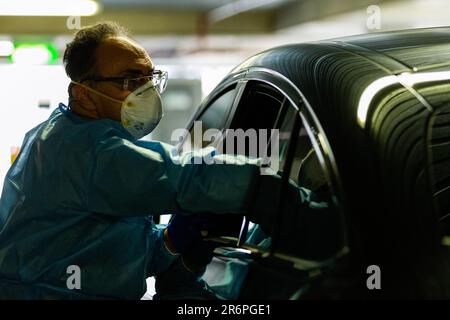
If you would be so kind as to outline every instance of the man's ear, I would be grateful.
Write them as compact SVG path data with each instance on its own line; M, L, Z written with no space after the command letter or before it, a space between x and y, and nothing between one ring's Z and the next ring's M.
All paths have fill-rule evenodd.
M76 103L75 104L76 106L74 111L88 117L94 118L98 118L98 111L95 103L91 97L88 90L77 84L72 85L72 95L75 99Z
M88 90L77 84L74 84L72 88L72 95L75 99L84 109L91 110L95 109L94 101L93 101L89 95Z

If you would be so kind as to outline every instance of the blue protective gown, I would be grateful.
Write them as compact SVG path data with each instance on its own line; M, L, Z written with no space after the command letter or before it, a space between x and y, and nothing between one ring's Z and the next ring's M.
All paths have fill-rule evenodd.
M80 117L60 105L47 120L26 134L20 153L6 176L0 202L0 298L38 299L45 298L114 298L139 299L146 291L146 278L164 271L176 257L170 254L163 244L162 229L153 223L151 214L184 213L242 213L259 172L258 161L238 156L232 158L238 163L217 165L193 164L192 159L208 153L215 158L228 159L223 155L216 155L212 147L178 156L174 152L175 147L159 142L136 141L118 122L109 119L93 120ZM68 290L67 285L68 273L67 268L72 265L79 266L81 271L81 289Z

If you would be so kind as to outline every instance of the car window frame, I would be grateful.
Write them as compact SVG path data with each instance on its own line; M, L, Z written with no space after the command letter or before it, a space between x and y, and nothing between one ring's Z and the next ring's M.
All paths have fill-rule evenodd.
M274 121L275 124L285 102L286 97L278 90L266 82L252 79L246 79L242 81L241 93L239 99L234 106L230 115L229 120L227 124L227 128L230 128L232 123L234 122L238 112L240 111L239 108L241 105L242 100L246 98L251 94L255 92L266 95L271 98L277 100L277 97L273 96L271 92L267 92L267 88L261 88L257 90L258 86L265 85L270 87L270 90L277 91L283 97L283 101L280 101L280 108Z
M319 138L321 142L321 151L324 156L318 159L321 161L322 168L326 171L327 180L331 182L331 190L336 197L334 200L336 205L342 206L342 208L346 207L345 194L342 185L335 157L325 132L314 110L305 96L288 78L274 70L260 67L255 67L248 70L245 76L246 81L254 80L264 82L280 92L299 113L302 120L308 124L308 128L314 128L314 131L319 134ZM275 124L275 127L279 128L280 123L284 119L280 118ZM285 100L284 105L290 106ZM234 114L230 115L230 117L234 117ZM290 167L284 171L290 170ZM283 112L282 108L279 113Z
M296 119L289 143L287 153L291 152L295 152L296 145L291 145L294 136L299 134L299 130L304 126L313 127L315 132L320 133L320 147L314 146L315 150L319 150L322 156L319 158L322 168L326 173L327 181L330 182L330 192L333 198L334 205L341 211L344 211L345 199L342 189L335 159L329 143L317 117L309 103L301 91L287 78L273 70L259 67L249 69L237 76L232 77L231 81L227 81L218 86L205 100L193 117L188 128L189 132L193 127L194 121L197 121L212 104L224 94L229 91L232 86L235 86L236 93L232 104L223 128L219 128L222 132L229 128L235 116L248 84L253 81L264 83L280 93L281 93L284 99L273 127L278 128L286 115L288 107L293 107L296 111ZM268 253L284 260L290 261L301 268L317 267L320 263L311 265L311 261L305 261L295 256L281 255L275 252L271 249ZM248 228L249 220L245 218L245 223L237 242L238 247L245 248L245 238ZM289 179L289 174L292 168L292 162L284 167L282 179ZM317 139L311 139L311 132L307 131L313 145ZM262 250L257 250L259 256Z
M299 89L287 78L275 71L274 70L258 67L249 69L245 77L246 82L257 81L265 83L282 94L285 99L280 110L276 121L274 127L278 129L287 112L287 108L292 107L297 111L287 152L287 154L295 154L296 144L296 139L300 129L303 127L307 128L307 132L316 152L319 151L320 155L318 155L319 161L329 183L330 193L332 197L333 203L340 212L342 217L342 227L344 230L344 236L348 235L346 228L344 210L345 212L345 198L341 184L334 155L325 133L316 115L308 101ZM303 268L318 267L323 263L328 264L330 261L314 262L305 260L295 256L277 253L275 244L269 251L269 255L293 262L297 266L301 269ZM289 179L289 175L292 168L292 159L288 164L287 160L281 177L284 182L281 186L286 189ZM344 239L345 247L335 256L341 256L348 252L347 238ZM317 145L317 138L312 139L312 135L315 137L311 128L317 133L320 143ZM276 205L280 210L283 196ZM233 119L237 110L235 108L229 119ZM240 237L238 244L244 243L243 239ZM244 222L248 225L248 219ZM283 188L281 194L285 193ZM245 232L240 235L246 234Z

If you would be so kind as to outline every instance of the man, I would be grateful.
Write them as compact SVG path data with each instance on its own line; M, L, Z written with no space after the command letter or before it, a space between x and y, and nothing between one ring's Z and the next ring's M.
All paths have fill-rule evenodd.
M65 70L72 81L69 87L69 104L54 111L49 119L27 133L19 155L6 177L0 203L0 298L116 298L139 299L146 292L146 277L163 275L164 283L156 287L169 289L198 279L198 274L190 274L196 261L180 261L180 255L188 257L200 242L199 230L214 224L214 219L197 214L243 213L259 172L258 161L240 157L231 157L235 164L206 165L193 163L192 158L210 153L215 157L228 157L215 155L212 149L191 152L181 157L174 154L171 146L157 142L143 142L138 139L150 133L158 123L162 114L160 93L164 88L165 74L157 70L147 52L119 26L113 23L102 23L79 30L67 47L64 56ZM153 224L152 214L175 214L175 220L166 228ZM74 270L79 270L77 279Z

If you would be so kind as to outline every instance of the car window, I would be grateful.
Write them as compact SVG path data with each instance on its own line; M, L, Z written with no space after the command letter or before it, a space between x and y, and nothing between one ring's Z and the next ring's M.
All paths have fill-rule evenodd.
M275 220L274 240L275 250L281 253L304 259L320 261L331 258L343 250L344 245L343 220L336 203L332 201L333 197L330 187L331 183L327 174L325 161L321 161L324 156L320 147L320 142L315 135L314 126L306 122L305 118L300 118L298 110L293 118L300 123L298 131L294 133L291 128L290 147L294 150L283 151L288 148L280 148L280 156L288 178L288 182L282 192L280 213ZM291 117L291 112L287 111L284 123L288 126L292 126L287 124Z
M321 152L317 147L315 148L312 142L315 138L308 133L304 125L303 124L299 131L293 159L289 173L289 178L292 183L299 187L302 187L314 192L317 193L324 188L324 192L328 193L326 198L329 198L329 191L324 170L318 156Z
M286 98L277 90L265 83L257 81L249 81L246 86L232 119L229 130L223 144L223 152L229 154L237 154L255 157L261 157L266 150L266 146L270 143L271 129L275 128L275 123ZM246 140L238 140L239 132L245 135Z
M244 129L269 129L273 128L278 114L284 99L283 95L278 91L276 89L265 83L256 81L250 81L246 86L245 90L234 115L231 123L230 128L235 129L239 128Z
M199 117L196 121L202 121L203 126L204 130L212 128L219 129L223 129L232 106L236 93L236 86L228 89L213 101Z
M229 129L221 145L223 153L244 155L255 158L268 158L272 156L272 147L271 143L273 136L273 130L277 128L278 119L289 103L288 99L278 90L270 85L263 82L251 80L247 83L232 119L230 123ZM250 223L249 243L265 250L270 248L270 240L266 237L267 233L261 231L266 229L254 229L254 225ZM269 198L271 206L276 205L276 195L272 194ZM261 212L262 216L266 216L265 211L272 213L275 209L269 206L264 208L265 212ZM274 186L260 186L263 188L268 187L267 193ZM265 190L260 189L260 193L266 193ZM287 123L285 131L289 131ZM238 139L243 136L245 136L245 139Z
M182 152L192 149L198 149L203 148L211 144L211 141L204 140L202 135L200 138L195 136L195 132L196 124L199 134L203 135L208 129L214 129L223 130L227 121L230 112L237 92L237 86L234 85L226 89L213 99L200 115L195 119L196 123L190 130L190 139L185 140L181 149ZM189 144L189 149L187 144Z
M284 106L285 110L286 109L284 114L279 120L280 123L279 128L279 171L283 171L285 164L287 153L288 148L292 130L294 125L296 113L299 112L289 103Z
M285 110L279 118L279 124L276 126L279 127L279 171L284 171L289 144L291 140L292 131L294 127L295 120L298 115L298 111L290 102L286 101L283 107ZM311 144L306 142L308 137L307 131L304 126L300 126L300 136L299 141L303 142L296 150L296 155L293 160L293 166L298 167L304 157L308 156L312 148ZM290 173L294 174L289 177L294 180L296 179L296 175L292 172Z
M273 244L279 252L296 257L321 260L330 257L342 248L343 244L342 223L340 214L332 200L330 185L322 163L318 160L323 156L320 146L320 142L304 118L300 118L299 112L282 93L264 84L252 83L240 103L232 122L231 127L244 129L253 128L272 128L279 129L278 144L279 176L285 171L289 178L289 190L284 193L281 179L264 177L260 182L256 203L251 209L249 216L261 229L266 234L275 237ZM250 244L267 249L272 248L272 242L262 241L254 241L256 237L254 233L250 232ZM244 153L237 153L248 155L247 148Z

